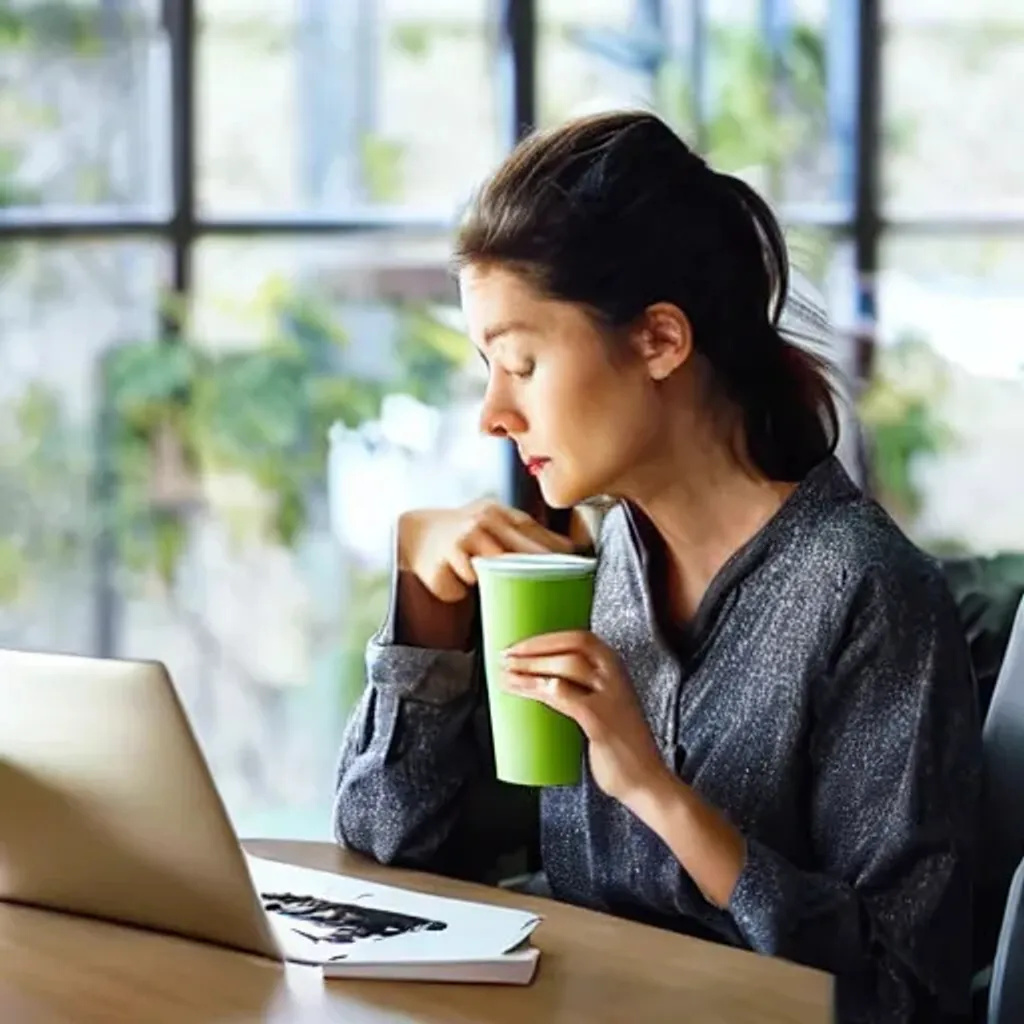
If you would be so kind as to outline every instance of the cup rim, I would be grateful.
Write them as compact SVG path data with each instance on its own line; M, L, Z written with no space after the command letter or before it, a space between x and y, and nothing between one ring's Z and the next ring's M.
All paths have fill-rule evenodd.
M597 557L571 554L552 553L548 554L513 553L491 556L474 556L470 560L475 571L480 571L535 578L545 575L563 577L588 574L595 571L597 564Z

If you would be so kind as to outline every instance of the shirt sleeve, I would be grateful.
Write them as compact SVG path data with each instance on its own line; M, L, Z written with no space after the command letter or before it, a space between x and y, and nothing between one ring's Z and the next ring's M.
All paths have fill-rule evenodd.
M339 843L387 864L396 864L483 879L501 855L538 846L539 813L535 793L499 783L494 776L492 744L477 653L419 648L395 643L398 570L393 570L389 609L382 627L366 646L366 687L345 729L336 776L334 808L335 835Z
M966 645L951 598L938 572L889 572L867 576L856 595L827 675L813 696L809 740L811 828L816 870L802 870L754 839L748 839L746 863L730 900L730 914L752 949L819 967L835 975L837 1020L878 1023L955 1020L968 1011L971 971L973 846L977 832L981 752L977 705Z

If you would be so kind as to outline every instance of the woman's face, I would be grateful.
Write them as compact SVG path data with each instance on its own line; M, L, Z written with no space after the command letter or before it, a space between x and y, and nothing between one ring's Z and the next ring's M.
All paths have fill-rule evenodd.
M616 350L580 306L544 298L518 274L502 268L469 266L460 275L461 300L471 338L489 367L488 384L481 414L481 430L491 435L508 437L517 445L521 459L537 478L546 502L553 507L567 508L595 495L623 495L622 482L644 462L664 427L662 403L654 383L661 374L660 364L645 357L626 341Z

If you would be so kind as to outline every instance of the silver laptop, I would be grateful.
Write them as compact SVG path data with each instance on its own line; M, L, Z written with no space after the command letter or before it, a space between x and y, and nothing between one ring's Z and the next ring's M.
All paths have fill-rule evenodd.
M194 938L276 959L308 959L284 947L255 886L245 856L165 667L158 663L107 660L0 650L0 900L90 916Z

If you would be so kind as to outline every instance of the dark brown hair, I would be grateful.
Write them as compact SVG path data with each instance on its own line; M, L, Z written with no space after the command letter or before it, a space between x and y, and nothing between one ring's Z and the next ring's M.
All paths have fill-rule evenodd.
M601 324L613 330L629 326L652 304L668 301L683 310L692 325L695 350L708 362L717 386L742 412L748 456L770 480L797 481L836 448L839 419L825 361L788 341L778 326L789 289L789 261L782 231L765 201L742 180L713 170L660 119L644 112L616 112L579 119L526 139L510 155L472 200L461 225L455 248L455 265L496 263L521 274L545 296L584 305Z

